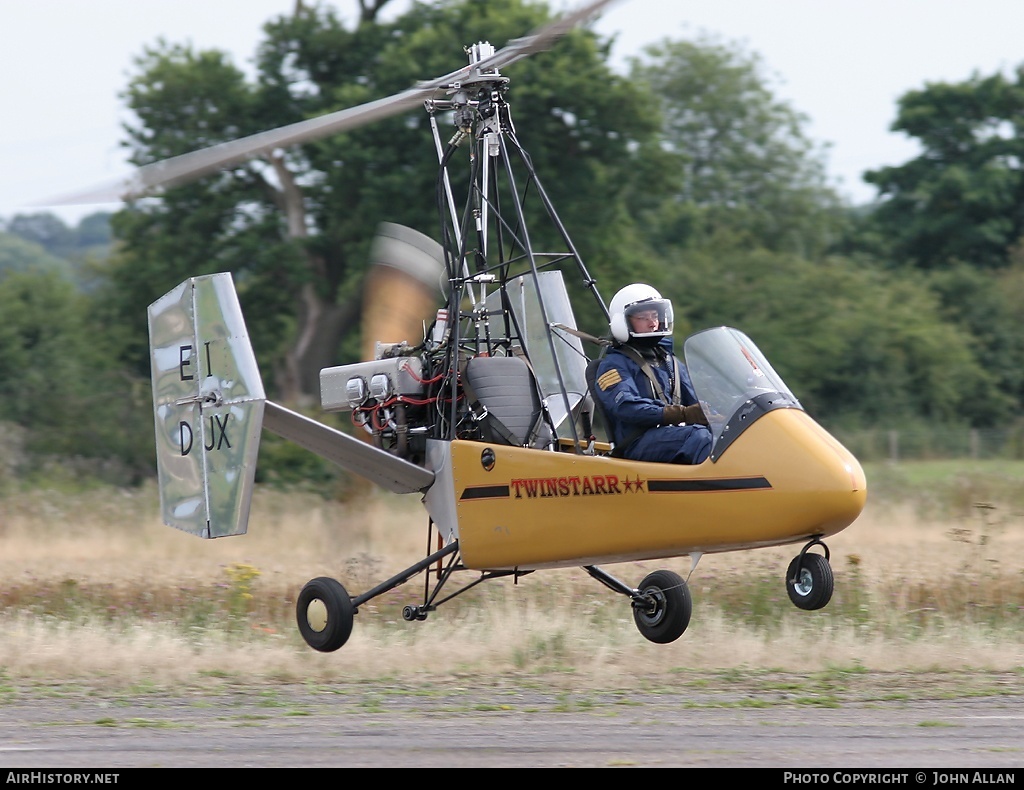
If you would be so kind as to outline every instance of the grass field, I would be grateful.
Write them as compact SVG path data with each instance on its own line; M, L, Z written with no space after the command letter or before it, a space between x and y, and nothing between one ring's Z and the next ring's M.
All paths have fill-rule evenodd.
M320 654L305 646L295 628L294 603L298 590L312 576L333 576L354 593L362 592L421 558L426 550L426 517L416 498L374 494L346 503L326 501L313 494L258 490L247 536L207 542L160 525L155 489L9 492L0 501L0 671L10 682L52 683L83 682L133 686L210 682L295 682L499 674L558 676L573 684L619 684L689 672L765 671L798 672L985 671L1024 674L1024 464L991 462L958 465L943 463L869 467L869 507L855 524L829 541L837 591L827 608L813 613L795 609L786 596L783 573L799 546L704 557L689 579L694 601L692 625L679 641L663 647L646 642L634 628L628 603L577 569L539 572L519 580L488 582L443 606L424 622L403 622L401 607L422 600L422 576L360 608L350 642L335 654ZM689 559L614 565L607 569L632 585L657 566L689 574Z

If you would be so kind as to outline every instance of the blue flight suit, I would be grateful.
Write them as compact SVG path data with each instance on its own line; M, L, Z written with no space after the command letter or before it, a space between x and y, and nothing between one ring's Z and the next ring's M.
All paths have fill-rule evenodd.
M640 365L618 347L613 345L600 361L595 373L594 390L611 425L612 437L618 453L628 459L673 463L694 464L703 462L710 453L712 441L711 430L706 426L697 424L677 425L661 425L665 401L659 400L651 380ZM650 366L666 398L671 401L673 390L673 346L671 338L662 338L653 350L636 349ZM682 363L677 366L680 376L680 401L683 407L697 402L689 375Z

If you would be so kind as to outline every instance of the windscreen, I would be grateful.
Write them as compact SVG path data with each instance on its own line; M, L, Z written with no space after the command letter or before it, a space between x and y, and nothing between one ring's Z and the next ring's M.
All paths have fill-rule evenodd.
M750 338L737 329L722 326L702 331L689 337L684 344L685 361L697 396L708 415L716 447L726 430L736 431L737 425L733 417L755 403L762 412L769 407L801 408L798 401Z

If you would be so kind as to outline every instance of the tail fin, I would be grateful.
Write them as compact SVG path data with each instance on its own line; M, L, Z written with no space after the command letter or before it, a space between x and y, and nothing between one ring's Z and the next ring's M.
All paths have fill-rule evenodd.
M424 491L434 482L434 473L267 400L230 273L190 278L148 307L158 473L163 523L207 539L246 533L261 433L263 427L397 494Z
M266 396L232 280L228 272L190 278L150 305L148 312L158 471L162 516L166 524L207 539L242 534L246 532Z

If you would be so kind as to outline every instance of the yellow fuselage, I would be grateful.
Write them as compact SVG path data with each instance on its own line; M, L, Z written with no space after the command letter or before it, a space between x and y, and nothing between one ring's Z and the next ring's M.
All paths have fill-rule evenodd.
M609 457L552 452L467 441L451 442L451 490L463 563L473 569L525 569L605 563L675 556L697 552L709 553L791 543L834 534L854 522L866 501L866 480L858 460L802 410L782 408L759 417L717 460L691 466L633 461Z

